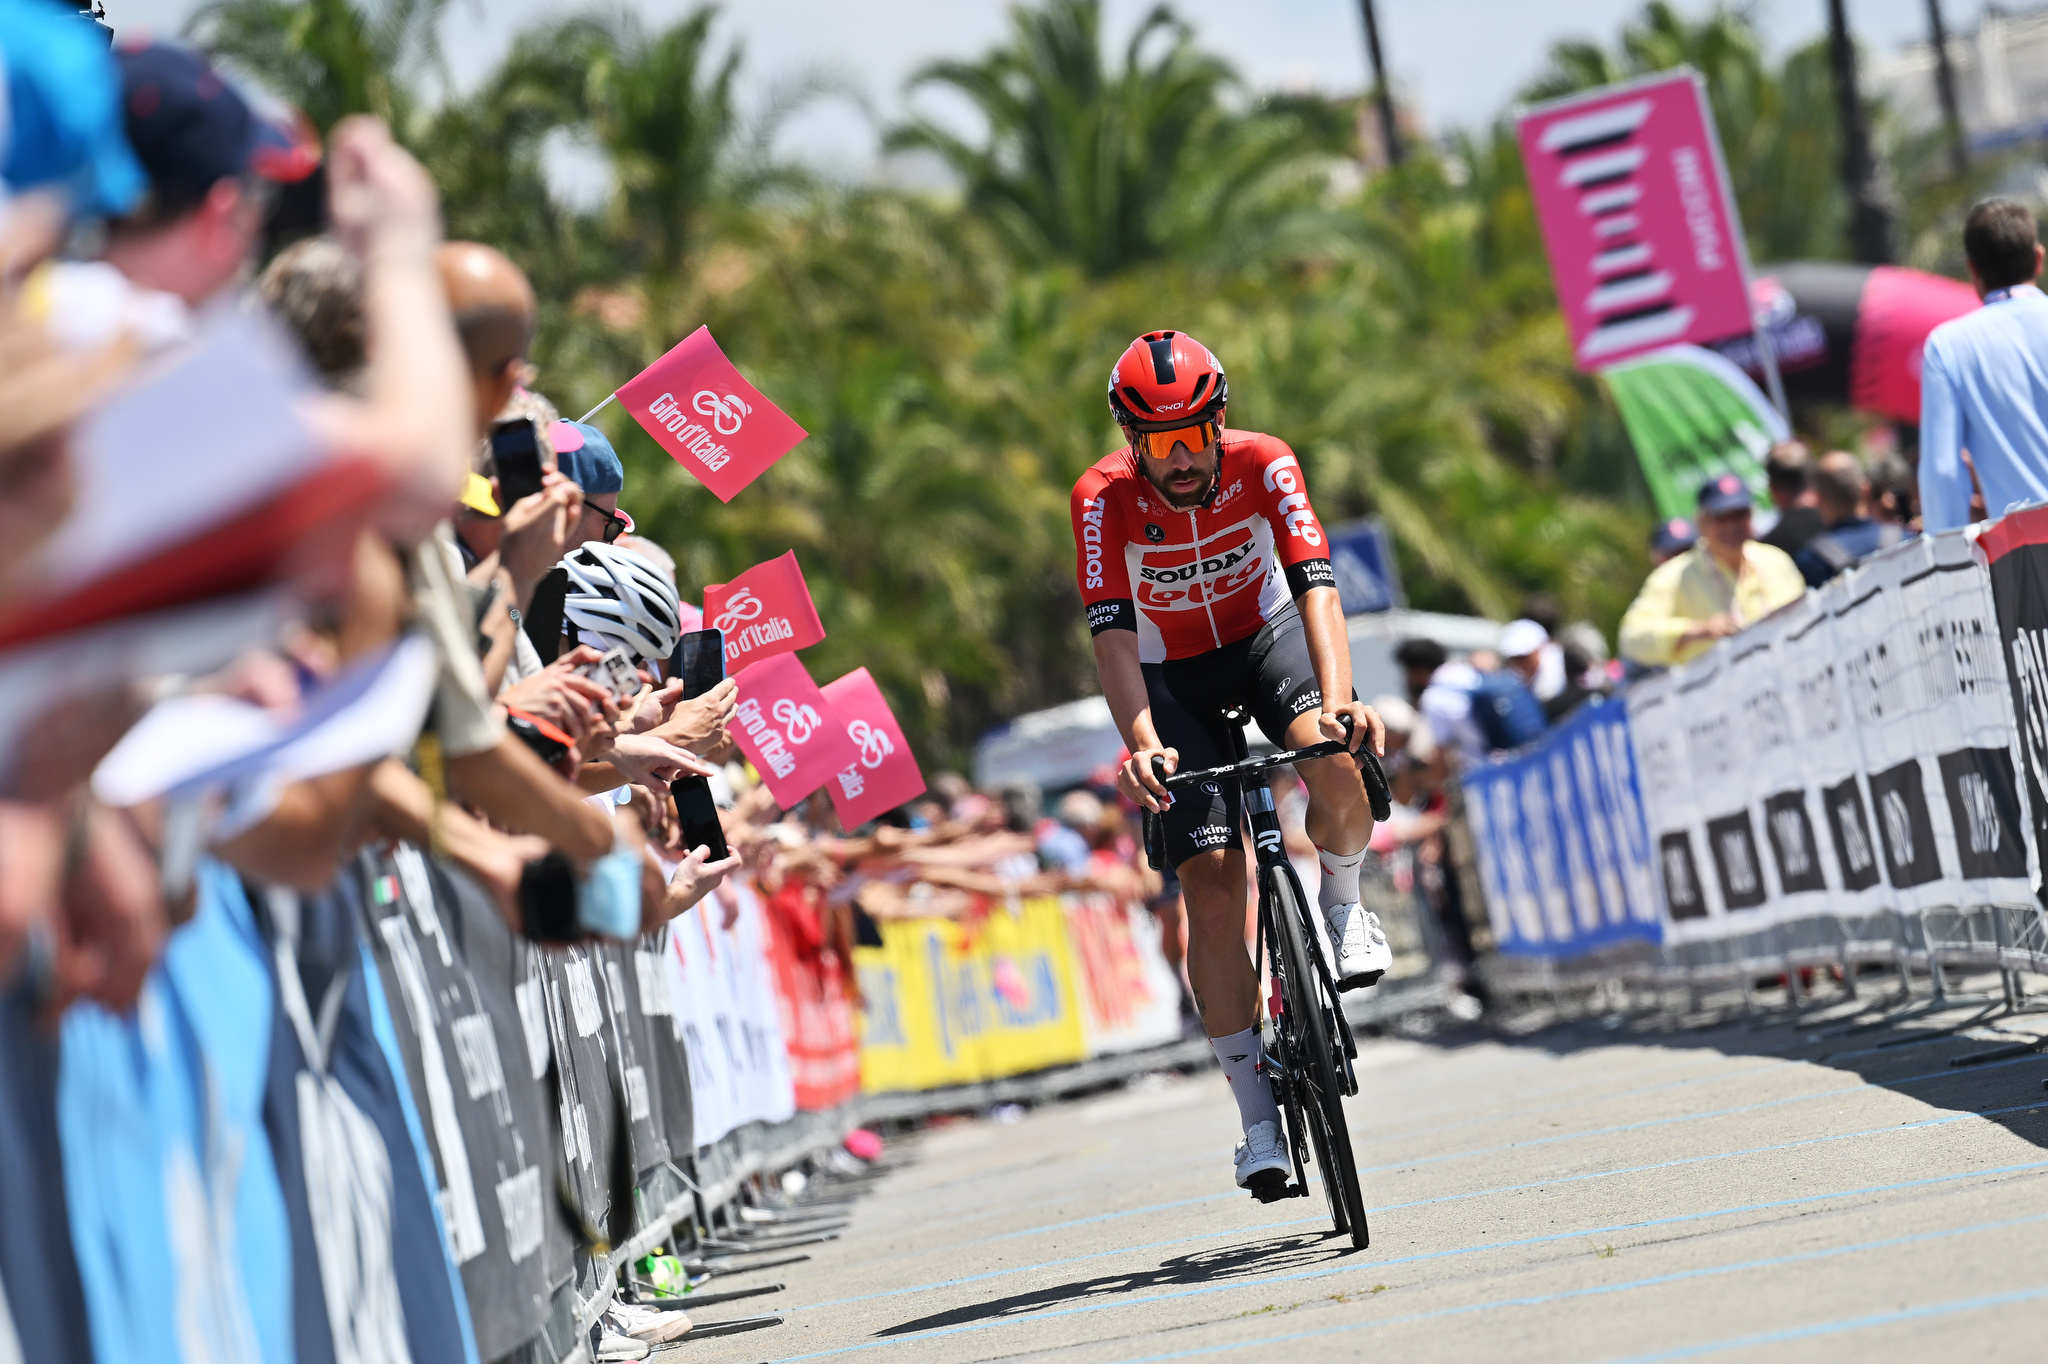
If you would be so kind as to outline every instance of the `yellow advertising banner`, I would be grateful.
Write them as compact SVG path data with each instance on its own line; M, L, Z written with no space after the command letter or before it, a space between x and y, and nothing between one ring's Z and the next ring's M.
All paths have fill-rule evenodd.
M1060 900L1044 897L1022 901L1015 913L1000 907L982 921L966 925L945 918L881 922L882 947L857 949L854 961L865 1003L862 1019L861 1071L865 1093L927 1089L980 1081L1079 1061L1085 1056L1084 1027L1076 988L1074 959Z

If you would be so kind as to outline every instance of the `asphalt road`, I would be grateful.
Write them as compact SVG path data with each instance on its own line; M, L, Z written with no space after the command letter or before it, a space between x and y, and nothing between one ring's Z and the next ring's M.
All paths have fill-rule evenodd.
M1329 1234L1321 1195L1259 1206L1229 1183L1236 1118L1218 1073L1143 1078L1116 1092L1035 1110L1014 1121L963 1120L902 1141L842 1238L775 1274L789 1289L762 1303L786 1324L747 1335L685 1342L658 1360L844 1359L1136 1361L1169 1359L1643 1362L1704 1356L1749 1360L2044 1360L2048 1340L2048 1054L1958 1070L1947 1062L2015 1040L1985 1027L1943 1037L1967 1012L1828 1038L1829 1010L1792 1025L1738 1019L1713 1027L1597 1019L1362 1043L1361 1095L1348 1106L1374 1234L1364 1252ZM2048 1033L2048 1017L1993 1025Z

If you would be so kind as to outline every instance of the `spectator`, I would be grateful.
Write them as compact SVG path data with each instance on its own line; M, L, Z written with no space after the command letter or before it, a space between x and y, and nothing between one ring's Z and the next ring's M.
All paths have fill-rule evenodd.
M1417 638L1404 641L1394 650L1411 694L1436 739L1456 753L1459 766L1477 765L1495 751L1515 749L1539 737L1544 728L1541 707L1518 672L1510 669L1483 671L1471 661L1449 661L1443 646L1432 640ZM1503 631L1503 644L1527 644L1528 634ZM1533 659L1524 654L1523 664L1533 670ZM1541 631L1533 622L1517 622Z
M1589 697L1598 694L1596 688L1590 684L1589 678L1596 668L1596 660L1579 642L1571 641L1562 645L1568 681L1558 694L1542 702L1545 720L1552 725L1559 723Z
M2016 200L1995 197L1978 203L1967 216L1963 237L1970 279L1986 306L1935 328L1924 345L1918 490L1925 529L1936 532L1969 524L1972 491L1980 486L1987 509L1995 516L2018 504L2048 499L2048 301L2034 282L2041 272L2043 255L2032 212Z
M1499 652L1507 669L1516 674L1539 700L1538 684L1549 654L1557 653L1557 690L1561 690L1564 683L1564 671L1561 653L1556 647L1546 625L1525 617L1511 622L1502 629L1499 639Z
M1776 548L1751 539L1751 503L1748 488L1738 476L1727 473L1706 481L1699 493L1700 542L1652 571L1625 615L1620 628L1620 652L1625 659L1643 667L1664 667L1694 659L1719 639L1728 637L1801 596L1806 586L1790 556Z
M1820 459L1813 478L1828 527L1795 554L1795 561L1809 586L1817 588L1878 550L1900 542L1907 535L1898 525L1881 523L1868 517L1870 486L1854 456L1837 450Z
M1562 691L1568 683L1563 652L1557 641L1561 620L1561 610L1556 600L1547 593L1536 593L1525 599L1520 618L1533 622L1545 632L1545 639L1537 655L1535 673L1525 679L1539 701L1547 700Z
M1674 517L1660 523L1651 532L1648 543L1649 555L1653 568L1663 564L1692 548L1697 541L1697 532L1693 522L1683 517Z
M1868 473L1872 491L1871 514L1875 520L1918 533L1921 528L1918 506L1918 490L1916 474L1911 466L1897 455L1883 455L1872 461Z
M1797 441L1786 441L1773 446L1765 462L1768 495L1779 513L1777 524L1759 541L1792 555L1823 528L1823 519L1813 487L1810 455L1805 445Z

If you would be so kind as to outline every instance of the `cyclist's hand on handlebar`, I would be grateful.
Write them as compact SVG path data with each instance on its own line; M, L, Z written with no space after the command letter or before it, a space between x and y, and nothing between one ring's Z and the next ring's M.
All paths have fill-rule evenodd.
M1173 797L1159 783L1153 768L1154 758L1162 761L1169 776L1178 769L1178 751L1169 747L1153 747L1140 750L1125 760L1118 770L1118 788L1127 798L1149 811L1162 812L1173 803Z
M1350 751L1355 754L1367 736L1371 738L1371 751L1376 756L1384 756L1385 723L1375 710L1361 702L1353 700L1346 703L1333 705L1326 703L1319 717L1319 733L1327 740L1346 742Z

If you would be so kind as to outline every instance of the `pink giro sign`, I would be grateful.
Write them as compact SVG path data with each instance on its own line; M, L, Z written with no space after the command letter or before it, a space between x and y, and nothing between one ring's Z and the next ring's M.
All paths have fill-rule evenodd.
M1529 107L1517 116L1519 141L1558 292L1580 369L1591 373L1639 353L1673 344L1711 342L1751 331L1745 244L1701 82L1692 70L1682 69Z

